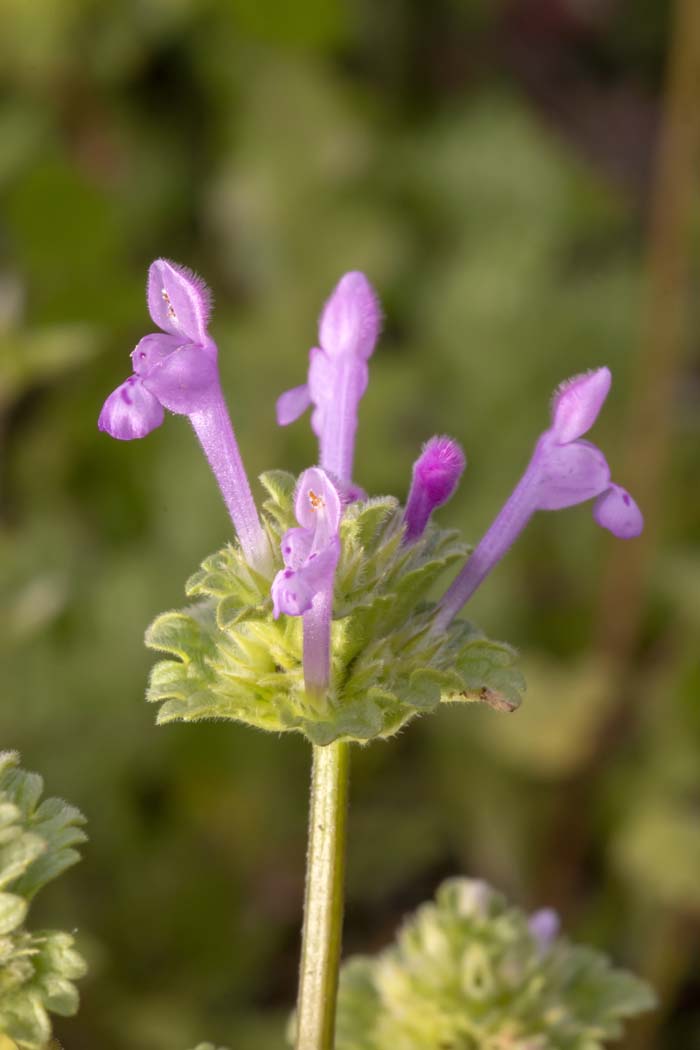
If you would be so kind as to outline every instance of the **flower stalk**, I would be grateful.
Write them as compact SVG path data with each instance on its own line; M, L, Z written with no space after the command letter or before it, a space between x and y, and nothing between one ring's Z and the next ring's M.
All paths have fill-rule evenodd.
M332 1050L334 1043L336 1002L342 935L349 769L349 744L343 740L324 746L314 746L311 784L307 867L299 990L296 1023L296 1050Z

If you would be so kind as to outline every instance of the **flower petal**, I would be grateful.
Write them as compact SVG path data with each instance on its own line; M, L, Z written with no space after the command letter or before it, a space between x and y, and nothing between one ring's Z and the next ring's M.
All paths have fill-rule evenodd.
M564 444L579 438L591 428L597 417L608 394L611 383L611 373L607 367L603 367L577 376L563 382L555 392L552 402L552 432L560 443Z
M141 378L146 378L153 369L169 354L175 351L182 344L178 337L161 333L154 333L146 336L140 340L131 354L132 367L135 374Z
M189 415L202 409L218 389L219 383L218 372L215 355L209 348L186 345L167 355L149 371L148 377L143 380L145 386L160 402L166 408L175 413Z
M602 527L607 529L619 538L632 538L640 535L643 530L644 522L643 516L637 504L628 492L620 486L613 484L597 498L593 511L593 515L596 522Z
M308 384L304 384L286 391L276 400L276 413L278 426L285 426L295 421L311 406L311 399Z
M139 377L131 376L110 394L104 404L98 420L98 428L118 440L130 440L144 437L163 422L164 412L162 405L144 386Z
M319 541L322 543L338 530L341 513L341 502L337 490L326 473L321 468L313 467L303 472L298 481L295 497L295 515L300 524L305 528L310 529L315 533L320 533Z
M450 499L454 492L466 465L466 460L463 450L457 442L447 436L436 436L426 442L419 457L414 466L414 478L424 488L431 503L436 507L442 505Z
M381 327L381 313L377 296L364 274L354 271L345 274L340 280L325 305L319 321L319 335L321 346L332 357L344 355L355 356L365 360L372 355Z
M299 569L308 558L311 552L313 543L313 532L309 529L298 527L287 530L281 541L281 550L285 566L295 570Z
M573 506L599 495L610 485L610 471L604 455L595 445L585 441L577 441L563 446L549 442L540 446L537 487L534 496L539 510L555 510Z
M271 591L273 603L273 616L276 620L282 613L293 616L301 616L311 608L315 592L305 579L303 573L288 568L278 572L272 584Z
M148 307L154 323L165 332L178 336L181 340L202 345L208 341L207 327L211 310L211 292L204 281L187 268L166 259L157 259L149 269L147 292Z

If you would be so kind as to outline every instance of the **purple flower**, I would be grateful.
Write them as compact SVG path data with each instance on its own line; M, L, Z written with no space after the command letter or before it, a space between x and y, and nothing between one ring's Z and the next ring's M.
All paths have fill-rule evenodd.
M207 331L212 298L206 284L186 268L160 258L149 267L147 298L151 318L162 331L143 337L131 354L133 374L108 397L99 416L98 427L120 441L143 437L162 423L165 409L189 417L217 480L246 556L261 572L270 563L267 541L261 526L221 389L217 361L217 346Z
M530 932L542 953L547 952L558 936L560 927L560 920L556 911L550 908L543 908L533 913L530 917L528 924Z
M434 623L434 630L443 630L474 592L485 577L510 547L536 511L562 509L598 497L594 510L594 520L620 538L629 538L639 534L644 526L641 512L627 492L611 482L608 464L602 451L581 437L594 423L610 389L611 377L609 369L602 368L571 379L559 387L552 402L552 422L550 428L541 435L525 472L494 521L441 601Z
M300 417L307 408L313 405L312 426L319 439L321 467L342 482L351 481L358 407L368 383L368 360L373 352L380 331L381 315L376 294L365 276L358 272L349 272L342 277L323 309L319 323L319 346L310 351L307 383L283 393L277 401L277 418L279 425L287 425Z
M319 592L332 589L335 570L340 553L339 526L341 514L341 501L338 492L324 471L319 468L310 468L300 476L295 495L295 513L300 526L287 531L282 539L281 548L285 568L279 571L272 584L273 612L276 620L281 613L298 617L311 609L314 599Z
M466 465L466 459L460 446L451 437L432 437L424 446L420 456L414 465L411 487L407 501L404 518L406 527L405 542L412 542L422 534L433 511L447 502L453 494Z
M334 576L340 553L339 527L342 511L341 496L323 469L314 467L307 470L300 476L295 495L295 514L300 527L289 529L282 539L281 547L285 568L278 573L272 585L273 614L276 619L281 613L303 617L303 663L306 692L308 696L322 702L328 687L330 676L330 635Z
M147 298L151 319L164 331L143 337L132 353L133 375L107 398L98 421L99 428L118 440L129 440L144 436L163 422L163 408L186 416L200 408L218 385L217 349L207 330L211 306L211 296L204 282L187 269L160 258L151 265L148 277Z

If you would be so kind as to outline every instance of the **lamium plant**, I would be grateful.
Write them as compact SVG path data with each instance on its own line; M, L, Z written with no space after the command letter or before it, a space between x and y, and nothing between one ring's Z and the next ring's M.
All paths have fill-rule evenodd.
M276 422L285 427L311 408L311 424L319 443L319 459L296 477L275 469L260 476L266 499L257 509L219 384L216 345L210 334L210 295L204 283L185 268L160 258L149 268L147 304L158 333L145 335L131 355L133 374L107 398L99 419L100 429L120 440L140 439L164 421L165 410L188 417L221 490L236 533L223 549L207 558L187 584L188 607L159 616L146 633L147 645L165 655L153 668L147 698L159 705L158 723L225 718L270 731L303 733L312 746L312 766L308 861L298 1003L293 1027L296 1050L330 1050L336 1037L336 1002L340 956L349 758L352 747L391 736L416 717L447 703L484 703L503 713L519 706L525 685L510 645L489 639L460 612L536 511L557 510L595 499L594 520L624 540L640 534L643 517L630 495L612 480L604 453L584 438L594 423L610 389L611 373L604 366L565 382L554 395L550 423L538 439L526 470L481 540L472 549L457 532L439 527L433 515L453 494L466 467L465 455L453 437L431 436L417 457L405 499L364 493L353 464L359 405L368 387L369 364L381 331L381 309L373 288L361 272L343 275L321 311L317 345L310 351L306 382L279 396ZM450 1026L424 1042L404 1035L384 990L388 963L353 968L345 979L337 1046L341 1048L451 1047L591 1050L616 1033L617 1018L633 1011L628 996L618 1010L607 1000L609 1022L580 1040L550 1037L532 1019L568 1009L569 988L560 976L552 984L552 958L568 960L564 948L551 948L553 917L543 912L529 928L509 918L525 947L508 946L483 969L483 978L516 986L503 967L532 975L528 1027L521 1029L503 996L490 1007L492 1022L482 1025L483 1001L469 994L451 1003ZM480 928L475 920L459 926L460 951L440 954L440 972L431 976L435 954L426 941L412 977L400 978L401 947L392 965L401 994L440 995L439 983L464 966L463 951L479 954ZM623 987L598 966L590 995L605 998ZM372 1026L347 1025L355 1001ZM503 906L496 895L483 906L491 917ZM462 900L471 891L443 891ZM454 577L440 597L444 578ZM642 993L633 1003L649 1005Z

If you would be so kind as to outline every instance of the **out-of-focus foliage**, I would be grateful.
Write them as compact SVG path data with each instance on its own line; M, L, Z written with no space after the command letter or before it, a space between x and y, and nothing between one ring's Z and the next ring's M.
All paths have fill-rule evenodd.
M30 904L36 893L79 859L75 846L85 841L84 819L78 810L55 798L40 800L44 783L38 774L26 772L18 768L19 756L11 751L0 754L0 930L0 1037L5 1034L21 1050L44 1050L52 1032L50 1013L71 1017L78 1009L78 993L73 981L85 975L85 963L75 948L72 935L54 930L29 931L25 926Z
M516 480L546 419L548 394L566 376L606 363L614 373L613 392L594 434L625 485L622 437L637 383L657 383L636 369L645 308L646 191L666 53L669 4L662 1L442 0L436 3L300 0L286 11L236 0L130 0L126 2L5 0L0 14L0 651L4 690L0 736L88 815L93 834L84 864L45 890L34 905L39 923L78 926L90 968L78 1017L55 1027L68 1050L163 1050L196 1045L203 1034L239 1050L278 1048L295 991L308 775L306 742L222 724L157 727L143 695L152 658L142 647L144 629L162 609L180 607L183 581L231 536L225 511L184 419L172 419L142 442L116 443L95 431L102 400L127 373L127 355L143 332L145 272L153 257L170 256L202 271L217 294L212 327L237 434L251 478L272 467L299 472L316 457L309 425L275 428L274 398L303 377L320 305L343 270L363 268L380 292L387 320L361 410L356 479L371 494L404 497L419 444L435 432L450 432L464 444L469 463L460 491L438 519L476 540ZM522 652L529 690L522 708L507 719L485 709L445 710L354 756L346 944L350 952L371 952L389 942L398 919L455 871L483 876L528 908L556 903L574 936L593 941L658 985L665 1011L643 1046L692 1050L700 1037L694 868L700 775L698 625L698 389L691 360L676 379L669 468L656 518L659 553L646 565L649 598L625 704L597 633L606 561L620 549L593 527L586 507L538 517L469 607L468 616Z
M435 902L426 903L402 928L395 943L375 957L361 956L349 959L343 968L339 993L337 1050L439 1050L452 1045L474 1050L511 1047L515 1050L598 1050L622 1034L624 1021L651 1008L656 1003L651 988L628 972L612 968L606 957L590 948L572 944L560 936L543 942L535 936L524 913L508 905L504 897L479 880L453 879L439 887Z

